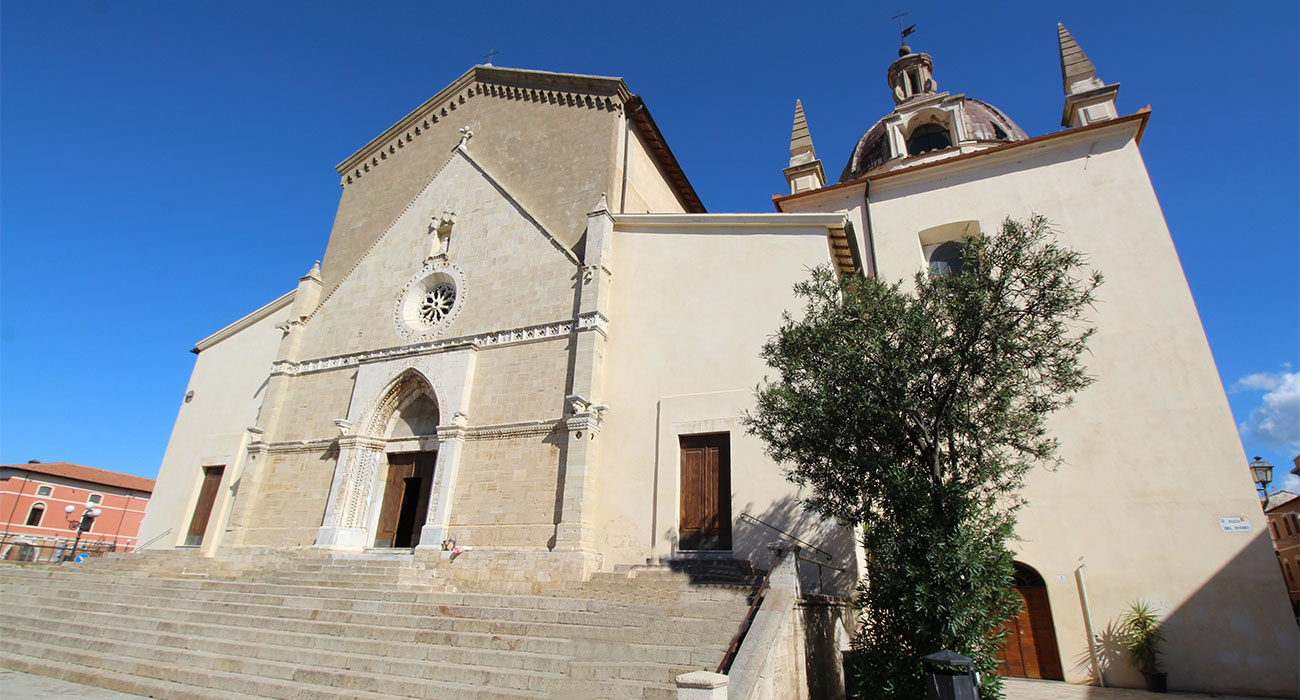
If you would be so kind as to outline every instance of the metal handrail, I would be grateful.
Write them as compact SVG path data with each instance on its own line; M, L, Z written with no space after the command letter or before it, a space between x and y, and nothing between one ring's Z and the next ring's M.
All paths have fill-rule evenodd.
M790 533L770 524L747 513L743 513L738 517L749 520L773 530L783 535L788 538L820 553L825 556L828 561L835 559L831 554L808 542L797 537ZM821 563L810 559L804 559L813 563Z
M720 674L724 673L738 651L742 640L751 625L758 608L762 601L772 575L779 563L782 555L778 552L772 558L772 563L759 588L737 632L734 636L722 660L715 671Z
M134 549L134 551L138 552L143 550L169 534L172 532L172 528L169 528L148 541L142 544L137 545Z

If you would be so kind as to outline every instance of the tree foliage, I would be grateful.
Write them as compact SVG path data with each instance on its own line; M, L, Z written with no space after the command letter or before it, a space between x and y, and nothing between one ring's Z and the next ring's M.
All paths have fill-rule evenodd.
M1091 382L1081 360L1092 332L1084 317L1102 277L1087 270L1083 255L1059 245L1047 219L1035 214L1029 221L1006 220L996 235L964 239L962 273L949 275L916 275L911 289L857 276L836 277L828 268L817 269L794 289L805 305L799 318L786 314L779 330L765 345L761 354L779 376L760 385L747 428L766 442L769 454L786 468L787 477L805 489L807 506L846 525L860 526L869 564L859 593L864 623L855 643L856 675L865 698L922 698L920 656L949 648L976 659L989 693L1000 690L996 670L1003 625L1017 610L1008 542L1012 539L1023 477L1034 464L1057 465L1056 442L1047 431L1047 418Z

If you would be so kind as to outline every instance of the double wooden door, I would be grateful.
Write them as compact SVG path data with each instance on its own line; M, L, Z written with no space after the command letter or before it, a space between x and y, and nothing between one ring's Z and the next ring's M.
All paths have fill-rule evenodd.
M419 452L415 453L396 453L388 455L389 469L381 507L374 547L410 548L418 545L421 530L425 523L431 491L437 452Z
M1060 680L1064 679L1046 588L1032 585L1026 586L1022 585L1013 589L1021 599L1021 611L1007 625L1010 633L1004 647L1000 672L1005 676L1028 678Z
M680 437L681 461L681 510L679 524L679 550L729 550L731 546L731 503L729 448L729 433Z

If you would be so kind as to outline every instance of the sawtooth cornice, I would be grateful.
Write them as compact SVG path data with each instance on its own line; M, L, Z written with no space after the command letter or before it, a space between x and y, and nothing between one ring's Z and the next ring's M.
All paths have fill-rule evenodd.
M616 78L504 68L480 65L473 68L337 166L342 186L348 186L399 153L415 139L427 134L441 122L452 117L459 107L478 97L522 101L573 108L619 112L632 96L623 80ZM455 121L454 129L462 125Z

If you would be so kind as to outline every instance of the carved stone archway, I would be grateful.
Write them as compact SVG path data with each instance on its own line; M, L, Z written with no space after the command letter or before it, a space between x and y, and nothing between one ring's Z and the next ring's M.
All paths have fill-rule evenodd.
M339 441L339 456L323 521L316 540L318 546L345 549L365 549L374 539L385 480L382 468L387 462L385 453L389 445L389 435L401 407L423 394L432 398L440 417L447 414L443 399L428 376L417 368L407 367L398 371L363 409ZM445 537L464 438L464 413L454 413L454 420L436 428L437 458L429 501L420 532L421 547L438 547Z

